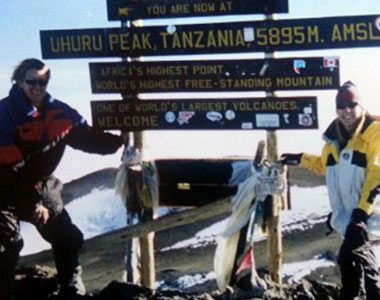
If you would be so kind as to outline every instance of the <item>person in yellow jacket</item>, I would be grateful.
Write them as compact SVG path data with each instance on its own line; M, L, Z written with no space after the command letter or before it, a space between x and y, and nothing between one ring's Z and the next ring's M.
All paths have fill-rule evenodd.
M340 87L336 96L336 109L337 117L328 127L324 133L323 137L326 142L320 156L303 153L283 153L281 159L284 164L301 166L319 174L325 175L329 198L332 211L330 222L331 227L340 234L344 239L339 251L338 258L342 284L341 295L342 300L356 299L365 295L366 299L380 300L380 294L379 273L375 256L372 248L371 237L380 237L380 123L373 118L362 108L357 87L351 81L347 81Z

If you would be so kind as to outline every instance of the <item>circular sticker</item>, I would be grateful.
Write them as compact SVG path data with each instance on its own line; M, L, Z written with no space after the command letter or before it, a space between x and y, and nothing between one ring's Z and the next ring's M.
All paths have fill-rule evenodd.
M313 121L310 115L306 114L299 114L299 125L304 126L311 126L313 123Z
M235 119L236 115L234 111L232 110L227 110L225 113L225 117L227 120L231 120Z
M167 28L167 32L170 34L174 34L176 31L176 26L174 25L168 25Z
M165 115L165 120L169 123L173 123L176 119L176 117L174 113L170 111L168 111Z
M380 17L377 17L375 21L375 25L378 31L379 30L380 32Z

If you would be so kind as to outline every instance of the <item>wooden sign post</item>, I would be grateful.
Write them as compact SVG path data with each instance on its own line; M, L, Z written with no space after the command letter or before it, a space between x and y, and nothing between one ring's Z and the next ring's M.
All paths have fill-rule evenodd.
M282 235L280 214L281 212L281 200L279 196L273 195L266 198L267 203L266 204L270 209L267 218L267 249L268 247L267 255L268 255L267 259L268 271L273 281L279 284L282 284L282 274L281 270L282 266ZM277 162L278 160L277 133L273 130L269 130L267 133L267 158L269 162ZM272 59L276 56L274 52L266 52L264 56L268 59ZM273 15L267 15L265 20L271 21L274 19ZM275 96L273 92L266 92L267 97L273 97Z
M154 290L155 286L155 268L154 245L154 232L150 232L145 235L140 237L139 238L140 250L141 258L140 256L141 276L141 284ZM152 221L154 217L154 211L152 207L142 207L141 223ZM143 151L144 144L143 131L134 132L134 138L135 148L140 149L140 151Z
M134 258L128 257L126 263L128 268L135 258L137 266L134 266L129 270L132 275L132 282L139 281L139 283L155 291L155 268L154 245L154 232L150 232L131 241L126 241L126 252L132 252L135 256ZM155 214L153 206L149 207L144 207L144 201L142 201L141 197L143 186L143 169L135 170L137 176L132 178L130 185L138 188L137 195L140 209L137 213L138 217L140 223L148 222L153 220ZM133 131L129 130L130 135L133 139L133 147L142 153L144 150L144 136L143 131ZM136 95L130 91L118 91L122 94L124 101L132 101ZM122 22L122 27L129 28L128 22ZM127 58L123 58L124 64ZM127 131L123 130L121 131L125 133ZM133 252L138 250L138 253Z
M267 230L268 234L267 239L268 255L267 259L268 269L270 275L273 281L279 284L283 283L282 282L282 262L283 258L282 251L283 253L282 241L281 218L282 200L280 196L273 195L267 198L268 203L267 203L270 208L270 214L267 220ZM267 152L268 161L272 162L276 162L278 159L277 136L275 131L270 131L270 129L267 133L267 144L268 154Z

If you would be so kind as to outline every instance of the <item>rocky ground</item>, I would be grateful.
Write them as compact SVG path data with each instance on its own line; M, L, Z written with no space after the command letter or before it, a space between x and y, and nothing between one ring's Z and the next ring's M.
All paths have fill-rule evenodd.
M205 274L212 271L213 257L216 245L208 244L198 248L175 249L167 251L159 250L178 241L194 236L195 233L225 217L220 216L210 220L182 226L159 232L155 235L156 280L164 283L170 289L153 291L143 287L124 283L122 281L125 240L121 240L119 236L109 234L86 241L81 257L84 270L84 280L89 293L84 299L179 299L214 299L218 300L235 299L338 299L339 291L339 274L336 267L322 268L316 270L298 282L288 282L285 277L281 286L272 282L266 272L266 241L262 241L255 244L255 257L260 276L267 282L268 287L267 291L244 291L236 287L228 290L222 294L217 291L215 280L210 280L186 289L177 285L176 279L183 275L200 274ZM339 237L334 233L326 237L325 217L319 217L314 220L307 230L297 231L285 227L283 234L283 261L287 263L311 259L317 255L322 255L326 258L335 261L335 257L340 241ZM24 257L20 261L17 277L17 300L26 299L52 299L52 292L57 288L51 251L45 251L40 253ZM115 170L107 169L65 185L65 200L69 201L92 189L91 186L113 186ZM296 168L290 170L292 183L301 186L312 186L322 184L324 180Z

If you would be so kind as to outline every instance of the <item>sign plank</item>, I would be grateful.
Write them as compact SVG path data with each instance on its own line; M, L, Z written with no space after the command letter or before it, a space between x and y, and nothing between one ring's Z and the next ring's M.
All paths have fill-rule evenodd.
M288 12L288 0L256 0L252 1L230 0L226 1L222 0L147 0L137 0L133 1L127 0L107 0L108 21L119 20L125 21L128 20L166 18L191 17L228 15L249 14L261 14L284 13Z
M339 57L309 57L305 58L298 58L239 60L186 61L136 62L89 63L92 93L115 93L128 94L170 92L200 92L233 91L265 91L288 90L314 90L335 89L339 88Z
M130 131L153 130L195 130L200 129L215 130L244 129L248 130L257 129L314 129L318 128L316 97L285 97L282 98L223 99L203 99L163 100L137 100L129 101L117 100L91 101L92 118L94 126L104 130L123 130Z
M272 21L268 20L260 21L211 24L206 24L128 28L124 27L99 29L53 30L44 30L40 31L42 53L43 59L54 58L118 57L130 57L164 55L206 54L250 52L261 52L311 50L337 48L372 47L380 47L380 17L376 15L364 15L360 16L353 16L318 18L281 20Z

